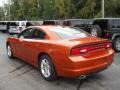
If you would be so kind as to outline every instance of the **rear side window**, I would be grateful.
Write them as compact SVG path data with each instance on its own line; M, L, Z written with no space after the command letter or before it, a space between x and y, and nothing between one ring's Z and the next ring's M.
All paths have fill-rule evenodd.
M84 24L84 21L82 20L71 20L72 27L73 26L78 26Z
M32 36L33 39L44 39L45 38L45 34L42 30L36 29L35 30Z
M44 20L43 25L55 25L56 24L55 21L45 21Z
M26 26L26 23L25 22L21 22L22 27L23 26Z
M4 22L0 22L0 25L6 25L8 23Z
M62 20L58 20L60 21L57 21L58 25L63 25L63 21Z
M32 34L33 34L35 30L31 28L28 28L26 29L17 36L21 38L31 39L32 38Z
M107 30L108 24L108 20L104 19L100 20L95 20L93 24L95 25L99 25L100 26L102 30Z
M120 19L114 19L116 20L112 20L112 28L120 28Z
M91 35L84 31L80 29L71 27L62 27L58 26L51 29L51 32L52 30L55 34L56 32L56 36L57 35L62 39L71 39L78 38L82 38L86 37L91 36Z

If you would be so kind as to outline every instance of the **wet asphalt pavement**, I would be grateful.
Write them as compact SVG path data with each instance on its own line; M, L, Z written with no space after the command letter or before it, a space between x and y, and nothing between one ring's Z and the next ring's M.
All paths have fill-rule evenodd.
M49 82L44 80L41 76L38 70L32 66L18 59L10 59L7 57L5 43L8 36L7 34L0 33L0 90L120 90L120 53L116 53L115 57L114 58L114 62L111 67L110 67L106 70L99 73L88 78L81 82L80 80L76 78L72 79L68 78L64 78L60 77L57 81Z

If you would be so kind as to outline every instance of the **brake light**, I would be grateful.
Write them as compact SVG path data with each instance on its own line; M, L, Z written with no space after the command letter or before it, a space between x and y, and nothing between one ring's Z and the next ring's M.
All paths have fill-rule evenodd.
M80 48L74 48L76 49L72 49L71 54L71 55L75 55L87 52L87 49L82 48L84 49Z
M110 43L105 44L106 46L106 48L108 48L112 47L112 44Z
M23 28L21 27L19 27L19 31L22 31Z
M112 46L111 43L104 43L106 44L101 44L89 46L87 46L79 48L75 48L71 50L71 55L76 55L86 53L90 51L96 50L104 48L106 49L111 47Z

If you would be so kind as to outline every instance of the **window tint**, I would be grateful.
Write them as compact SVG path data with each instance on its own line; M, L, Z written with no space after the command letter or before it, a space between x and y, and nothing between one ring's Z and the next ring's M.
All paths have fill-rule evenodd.
M56 24L55 21L45 21L44 20L43 25L55 25Z
M21 22L22 27L23 26L26 26L25 22Z
M63 25L70 26L71 24L71 22L70 21L66 21L66 19L63 23Z
M26 27L33 26L31 23L32 22L27 22L26 25Z
M32 37L33 32L34 34L34 29L30 28L27 29L20 33L18 37L21 38L26 38L31 39Z
M107 30L108 24L108 20L104 19L100 20L100 19L96 20L95 20L93 24L95 25L99 25L100 26L102 30Z
M63 25L63 21L62 20L58 20L60 21L57 21L58 25Z
M84 24L86 22L83 20L71 20L71 21L72 26L81 25L79 24Z
M6 25L8 23L4 22L0 22L0 25Z
M114 19L116 20L112 20L112 28L120 28L120 20L118 19Z
M82 38L90 36L91 35L86 32L82 30L77 28L67 27L62 27L58 26L51 29L51 31L55 32L60 38L65 39L69 39L78 38Z
M26 24L27 28L29 26L38 26L42 25L43 22L41 21L28 21Z
M45 35L46 34L42 31L38 29L35 29L35 30L32 36L33 39L44 39Z

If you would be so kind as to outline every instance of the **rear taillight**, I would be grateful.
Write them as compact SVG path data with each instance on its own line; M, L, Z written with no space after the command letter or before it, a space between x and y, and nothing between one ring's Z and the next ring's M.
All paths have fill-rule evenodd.
M24 29L21 27L19 27L19 31L22 31Z
M112 47L112 44L111 43L107 43L106 42L105 47L108 48Z
M105 43L103 44L94 45L90 46L87 46L79 48L73 48L71 51L71 55L76 55L86 53L90 51L96 50L104 48L105 49L110 48L112 46L111 43Z

